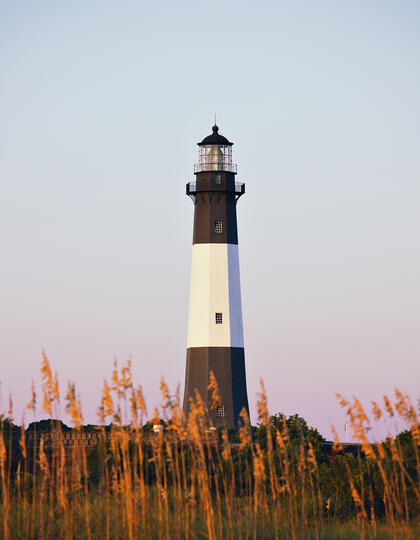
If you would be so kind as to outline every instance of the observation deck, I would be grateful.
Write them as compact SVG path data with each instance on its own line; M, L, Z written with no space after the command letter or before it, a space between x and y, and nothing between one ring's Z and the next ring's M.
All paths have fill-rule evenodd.
M186 194L192 199L195 205L195 198L197 194L202 193L230 193L234 194L236 202L245 192L245 183L237 182L232 182L231 186L221 185L202 184L199 186L197 186L197 181L186 183Z

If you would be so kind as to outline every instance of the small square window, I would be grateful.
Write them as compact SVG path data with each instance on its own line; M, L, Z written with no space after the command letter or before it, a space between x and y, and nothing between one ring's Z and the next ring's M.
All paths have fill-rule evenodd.
M219 406L218 408L217 406L216 412L216 416L219 417L224 417L224 406Z
M223 226L222 221L216 221L214 227L214 231L217 233L222 233L223 231Z
M217 184L221 184L222 180L221 182L221 176L222 175L218 174L217 173L215 183Z
M222 324L223 322L223 320L222 313L215 313L215 323L218 324Z

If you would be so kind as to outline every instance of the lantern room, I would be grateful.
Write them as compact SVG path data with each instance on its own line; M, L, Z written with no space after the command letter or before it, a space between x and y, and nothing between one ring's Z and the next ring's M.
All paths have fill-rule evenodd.
M219 129L217 125L214 125L212 129L212 134L206 137L198 144L199 148L199 160L197 165L196 163L194 172L196 173L208 171L223 171L232 172L236 175L237 165L232 163L232 147L233 143L229 142L227 138L219 134Z

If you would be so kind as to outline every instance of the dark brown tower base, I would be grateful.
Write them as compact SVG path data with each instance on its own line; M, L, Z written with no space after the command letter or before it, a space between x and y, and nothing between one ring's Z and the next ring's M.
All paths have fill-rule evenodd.
M239 414L244 407L248 415L249 413L246 384L244 349L237 347L192 347L187 350L186 375L186 384L184 398L184 413L188 414L190 398L195 398L195 388L199 392L204 403L209 409L210 418L214 425L238 426L240 422ZM209 375L212 370L217 381L223 409L223 416L218 416L222 411L215 409L210 409L211 397L208 391Z

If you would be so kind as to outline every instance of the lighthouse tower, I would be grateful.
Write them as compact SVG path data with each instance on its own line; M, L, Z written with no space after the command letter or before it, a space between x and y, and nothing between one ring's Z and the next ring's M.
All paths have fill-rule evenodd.
M189 315L184 405L184 412L188 414L190 398L194 398L197 389L205 404L209 406L211 397L208 391L209 375L213 371L218 384L221 401L215 409L210 409L210 418L214 425L237 426L242 407L249 413L246 383L239 265L236 203L245 192L245 184L235 182L236 164L232 163L232 143L219 133L218 125L213 125L212 134L206 137L199 143L199 160L195 168L195 181L187 184L186 192L194 202L194 222Z

